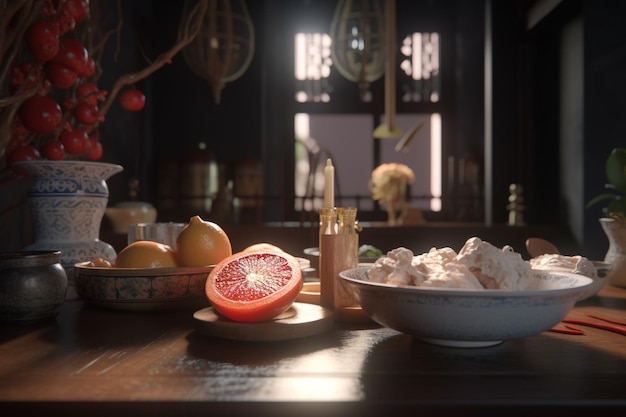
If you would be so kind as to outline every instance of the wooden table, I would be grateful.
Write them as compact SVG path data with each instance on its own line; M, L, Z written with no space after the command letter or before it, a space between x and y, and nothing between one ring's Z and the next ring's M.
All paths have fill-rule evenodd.
M165 312L132 312L112 311L93 307L80 300L67 300L55 322L31 326L1 325L0 332L0 416L52 415L75 416L122 415L161 416L206 416L229 415L305 416L432 415L472 415L496 412L501 415L533 415L555 410L579 413L587 407L593 416L622 415L626 409L626 336L592 328L584 328L586 335L576 336L549 332L487 348L471 349L446 348L427 344L395 331L374 325L354 326L336 324L333 331L304 339L266 343L240 342L211 338L194 330L193 311ZM594 313L626 321L626 290L608 286L599 295L577 305L568 318L584 318L586 313Z

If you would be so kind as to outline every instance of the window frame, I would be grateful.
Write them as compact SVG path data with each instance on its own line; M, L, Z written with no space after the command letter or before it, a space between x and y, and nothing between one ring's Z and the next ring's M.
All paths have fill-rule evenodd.
M278 49L274 43L274 58L270 55L268 59L276 59L276 69L281 68L268 77L274 80L269 85L270 90L275 88L281 97L281 127L269 121L266 142L277 140L281 143L282 174L272 174L273 166L269 168L266 184L276 180L270 187L266 187L270 195L275 194L274 200L282 200L266 210L270 218L276 219L276 214L280 213L279 217L290 221L316 218L317 213L303 213L295 210L293 202L295 195L294 181L295 163L294 117L298 113L318 114L323 113L348 114L359 113L371 115L376 127L384 116L384 76L370 85L373 97L371 102L365 103L360 100L358 86L342 77L336 70L332 71L329 80L333 85L333 99L328 103L297 102L295 98L295 82L285 83L284 76L294 81L294 41L296 33L306 31L310 33L328 27L312 24L302 16L307 13L294 7L290 12L294 14L277 29L282 35L273 37L282 39L282 46ZM455 215L455 201L450 189L446 155L454 154L457 146L455 139L455 63L455 40L454 21L445 13L453 11L448 4L440 13L426 14L417 19L413 18L410 13L400 9L407 6L418 14L420 2L405 4L401 2L398 6L398 40L409 34L407 27L419 32L438 32L440 37L441 98L438 103L422 102L401 102L401 94L397 93L396 114L411 114L440 113L442 121L442 211L424 213L427 220L440 221L453 220ZM381 218L385 211L376 205L372 213L361 213L370 218ZM373 168L380 160L380 147L372 137L374 149ZM276 107L276 102L270 99L277 94L268 94L268 108ZM396 66L396 79L401 79L400 57ZM329 22L333 12L332 8L325 13ZM270 138L275 134L281 135L282 139ZM338 102L336 96L347 97ZM398 80L396 88L400 91L401 84ZM263 159L272 164L272 157Z

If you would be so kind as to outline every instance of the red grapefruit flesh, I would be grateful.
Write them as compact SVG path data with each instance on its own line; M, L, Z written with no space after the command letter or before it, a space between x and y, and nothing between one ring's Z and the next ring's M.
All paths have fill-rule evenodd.
M226 318L240 322L258 322L270 320L287 310L294 302L303 284L302 274L298 261L290 255L278 252L265 250L252 252L237 253L218 263L208 276L206 284L206 294L213 307Z

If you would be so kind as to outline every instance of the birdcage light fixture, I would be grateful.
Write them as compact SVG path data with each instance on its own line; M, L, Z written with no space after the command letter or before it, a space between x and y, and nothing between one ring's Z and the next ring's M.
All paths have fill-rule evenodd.
M379 79L385 72L385 18L382 0L339 0L334 13L329 33L332 40L331 55L334 66L343 77L359 85L361 100L368 101L372 98L369 89L370 84Z
M240 78L248 68L253 58L255 47L255 40L254 27L244 0L210 0L203 21L199 34L194 41L183 50L183 55L187 64L196 75L207 80L211 88L215 104L219 104L221 99L221 93L225 85Z

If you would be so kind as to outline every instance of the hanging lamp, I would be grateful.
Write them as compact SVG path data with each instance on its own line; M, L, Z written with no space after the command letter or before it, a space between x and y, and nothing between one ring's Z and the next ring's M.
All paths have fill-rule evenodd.
M385 106L385 122L377 127L373 133L374 138L381 139L394 139L401 138L403 134L396 124L396 75L395 71L396 53L396 4L395 0L386 0L386 37L386 48L387 52L385 60L385 84L384 88Z
M232 82L242 76L249 66L253 56L255 47L254 27L244 0L209 0L208 5L199 34L194 41L183 50L183 55L187 64L195 74L207 80L211 88L215 104L220 104L221 92L226 83Z
M332 40L331 55L334 66L342 76L350 81L358 83L362 100L366 101L369 93L369 85L380 78L385 70L385 34L384 30L385 24L382 0L339 0L335 10L330 29L330 36Z

